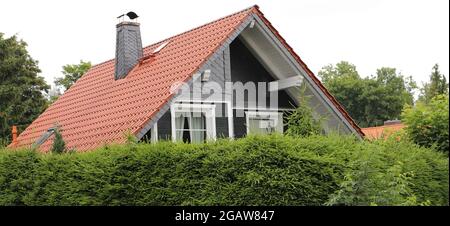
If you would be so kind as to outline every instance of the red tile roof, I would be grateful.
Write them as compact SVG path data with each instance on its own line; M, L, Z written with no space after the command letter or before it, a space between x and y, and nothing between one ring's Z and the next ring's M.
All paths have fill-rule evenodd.
M383 138L386 138L390 136L394 133L401 130L405 127L405 125L401 123L396 124L386 125L375 127L362 128L362 130L365 135L365 137L371 140Z
M355 129L362 134L359 128L341 106L328 92L314 75L294 52L264 16L257 6L236 13L149 46L144 48L144 56L148 55L162 43L169 42L155 57L136 66L124 79L114 80L114 59L105 62L94 66L41 115L24 131L18 136L16 148L29 146L33 143L46 131L56 123L62 126L64 139L68 148L76 148L76 150L87 150L95 148L107 143L125 143L125 133L137 134L144 126L164 105L171 97L170 88L173 83L179 81L187 81L225 41L247 17L253 13L260 16L263 20L330 99L335 106L340 110ZM41 150L46 151L50 149L54 135L40 146Z

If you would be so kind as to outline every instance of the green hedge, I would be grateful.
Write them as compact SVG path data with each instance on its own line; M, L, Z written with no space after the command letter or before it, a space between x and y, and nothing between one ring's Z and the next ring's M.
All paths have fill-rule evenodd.
M164 142L156 144L138 144L105 147L95 151L85 153L43 154L28 150L14 151L0 151L0 205L323 205L330 199L330 195L339 190L346 174L355 170L350 163L358 159L358 153L369 153L386 160L376 167L380 172L399 161L403 160L402 170L415 172L411 186L419 202L429 200L432 205L448 205L448 159L438 153L409 144L396 144L402 147L393 147L384 143L374 143L362 142L350 137L323 137L295 138L272 135L263 137L250 137L233 141L221 140L211 143L198 145Z
M419 205L423 204L432 205L449 205L449 160L447 155L434 150L421 147L411 142L405 137L398 141L396 135L387 140L367 141L362 142L337 136L325 137L317 136L302 140L297 145L326 157L335 159L335 162L340 162L348 166L339 190L334 193L345 191L347 197L343 197L344 201L338 203L349 205ZM346 183L352 183L352 190L348 192L349 186L341 186Z

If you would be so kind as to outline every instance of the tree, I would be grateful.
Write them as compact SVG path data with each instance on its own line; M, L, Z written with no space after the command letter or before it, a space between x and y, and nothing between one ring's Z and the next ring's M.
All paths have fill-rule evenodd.
M331 65L324 66L320 72L319 71L319 75L324 83L328 83L341 78L347 78L360 79L360 76L356 69L355 65L352 64L346 61L342 61L338 63L337 62L336 66L329 64Z
M65 142L63 139L60 129L60 127L59 125L55 125L54 130L54 135L55 137L53 141L51 152L54 153L59 154L63 153L66 149Z
M366 79L367 80L364 98L367 98L369 105L365 106L367 114L366 117L366 122L370 125L373 121L377 125L383 124L384 121L392 119L400 119L403 107L407 104L411 105L414 103L413 92L417 87L411 76L405 77L399 73L397 73L395 68L381 67L383 68L377 69L376 75Z
M68 64L64 66L63 65L63 69L62 74L63 72L64 77L60 77L55 79L55 83L57 86L61 86L65 88L65 90L69 89L75 82L91 68L91 62L84 62L82 59L79 64Z
M18 125L19 132L24 130L30 123L40 115L47 106L46 98L43 93L48 91L49 87L46 83L43 77L37 75L41 72L38 66L38 62L31 57L26 49L27 45L23 40L18 40L16 36L12 36L8 38L4 38L4 34L0 33L0 139L9 139L11 135L11 125Z
M309 106L310 102L309 101L309 97L305 96L305 87L301 88L301 93L299 97L299 101L301 104L286 117L286 123L288 127L285 133L286 135L295 136L306 137L312 135L319 135L322 131L321 126L323 118L315 119L313 116L313 110Z
M449 95L439 95L431 99L430 103L426 104L422 102L418 102L415 106L406 106L402 114L403 120L407 126L406 131L409 137L417 144L426 147L433 147L448 154L449 144Z
M433 67L429 82L424 84L422 89L421 90L421 94L419 98L419 100L425 102L425 103L429 103L435 96L449 93L449 85L447 82L446 77L442 74L440 73L438 64L435 64Z
M328 89L331 93L344 107L355 120L360 124L364 119L364 108L360 107L363 100L361 100L362 94L364 90L365 84L356 69L356 67L348 62L343 61L336 64L336 66L332 65L328 65L322 68L322 69L318 74L321 78L323 83Z
M415 83L410 76L406 77L397 72L395 68L384 67L377 70L376 75L364 78L360 76L354 65L344 61L336 63L336 66L330 65L323 67L318 74L324 84L335 98L340 102L358 124L363 127L380 125L387 120L400 118L404 104L413 104L413 92L416 87Z

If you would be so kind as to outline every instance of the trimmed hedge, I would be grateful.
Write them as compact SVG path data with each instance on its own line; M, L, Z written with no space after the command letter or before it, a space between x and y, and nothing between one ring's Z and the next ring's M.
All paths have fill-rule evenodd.
M359 157L356 153L366 152L383 158L383 163L376 167L382 171L399 160L404 162L403 167L406 172L412 170L416 173L413 179L413 189L419 201L429 200L433 205L448 205L448 159L438 153L407 143L394 146L383 143L374 143L362 142L350 137L331 137L316 136L305 138L295 138L278 135L270 136L253 136L233 141L224 140L200 145L165 142L154 144L133 144L121 146L108 146L92 152L59 154L43 154L28 150L14 151L0 151L0 205L322 205L327 202L332 194L339 189L346 173L353 170L350 163Z
M276 137L259 138L254 137L236 141L220 141L215 143L200 145L177 144L163 142L155 145L147 144L107 147L93 152L57 155L53 154L38 154L32 151L5 152L0 155L0 204L5 205L320 205L327 199L329 194L337 188L337 179L341 177L344 166L327 158L318 156L310 152L303 153L289 148L289 143Z

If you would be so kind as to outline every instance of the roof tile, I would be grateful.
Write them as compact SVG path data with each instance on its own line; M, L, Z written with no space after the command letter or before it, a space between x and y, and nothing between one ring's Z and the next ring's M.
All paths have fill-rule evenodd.
M170 42L151 60L137 65L124 79L114 80L114 59L95 65L27 128L18 137L18 147L29 146L55 123L61 124L63 136L69 149L86 150L94 148L110 142L123 143L125 139L124 133L129 131L135 134L162 106L171 95L170 90L171 84L176 81L186 81L208 57L235 29L252 11L252 7L239 12L151 45L144 48L144 56L150 55L152 51L165 42ZM40 146L41 150L46 151L50 149L53 138L50 138Z
M390 136L394 133L400 131L404 128L405 128L405 125L401 123L398 124L386 125L375 127L362 128L362 130L364 133L367 139L373 140L375 139L386 138Z

